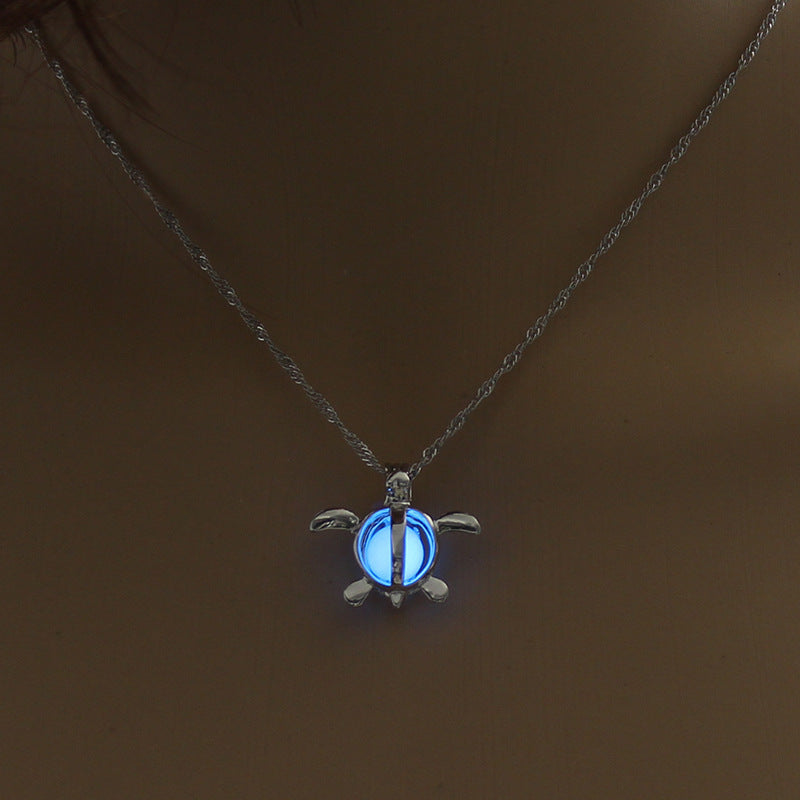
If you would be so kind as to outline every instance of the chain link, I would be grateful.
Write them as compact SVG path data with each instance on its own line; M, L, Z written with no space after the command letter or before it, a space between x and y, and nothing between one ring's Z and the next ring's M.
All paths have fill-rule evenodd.
M700 111L688 130L671 149L668 157L649 178L641 192L624 210L616 223L606 233L593 253L579 266L567 285L556 296L547 309L527 330L522 340L503 359L497 370L481 384L473 397L451 420L442 434L423 451L419 460L409 466L408 473L412 480L436 458L444 444L462 428L468 418L495 389L501 377L514 369L529 346L540 337L549 323L566 305L574 292L591 274L599 258L611 249L624 229L635 219L647 198L659 189L667 173L684 156L693 140L708 123L714 111L733 89L739 75L752 61L788 0L776 0L762 21L754 38L743 51L734 70L722 82L707 105ZM87 100L67 77L60 61L50 53L44 42L38 24L32 23L24 29L34 40L68 96L92 126L99 138L119 161L129 178L149 199L165 226L177 236L191 258L207 276L218 292L238 313L245 324L270 351L278 364L294 383L298 384L323 417L338 429L347 443L365 464L383 474L386 468L364 441L344 424L330 402L311 385L294 359L275 343L264 325L245 305L229 282L214 268L205 252L191 239L174 213L159 200L140 168L135 165L124 151L111 130L101 122Z

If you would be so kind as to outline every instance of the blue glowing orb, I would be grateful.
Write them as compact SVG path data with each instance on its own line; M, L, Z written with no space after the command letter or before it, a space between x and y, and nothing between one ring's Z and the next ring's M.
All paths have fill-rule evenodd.
M392 562L391 513L389 508L384 508L370 514L363 522L355 540L355 551L357 559L369 579L382 586L389 588L392 584ZM418 582L432 569L437 551L437 537L431 520L426 514L410 507L406 512L406 521L403 566L403 586L409 586Z

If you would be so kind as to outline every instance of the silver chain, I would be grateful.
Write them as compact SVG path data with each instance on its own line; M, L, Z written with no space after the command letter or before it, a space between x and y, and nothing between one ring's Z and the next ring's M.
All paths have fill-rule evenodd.
M739 75L755 57L763 41L773 28L778 14L786 6L787 0L776 0L762 21L755 36L740 55L736 68L722 82L707 105L699 113L687 131L670 151L669 156L649 178L641 192L624 210L616 223L602 238L594 252L580 265L567 284L556 296L547 309L527 330L522 340L505 357L495 372L481 384L473 397L450 421L444 431L406 471L413 480L422 469L434 460L444 444L460 430L468 418L494 390L500 378L515 367L529 346L539 338L552 318L564 308L574 292L591 274L599 258L611 249L624 229L635 219L647 198L659 189L667 173L685 154L693 140L708 123L714 111L733 89ZM345 425L330 402L311 385L293 358L276 344L265 327L244 304L231 284L214 268L205 252L191 239L174 213L160 201L141 171L125 153L111 130L101 122L84 96L66 76L61 62L48 51L36 22L24 28L33 38L69 97L90 123L100 139L119 161L129 178L148 197L165 226L177 236L192 259L208 277L218 292L238 313L247 326L270 351L279 365L295 383L299 385L324 418L334 425L363 462L376 471L384 473L386 468L364 441Z

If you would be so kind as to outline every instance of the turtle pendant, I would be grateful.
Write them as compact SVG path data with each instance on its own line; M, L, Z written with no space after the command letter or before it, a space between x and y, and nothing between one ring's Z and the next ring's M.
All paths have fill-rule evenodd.
M449 513L435 520L411 506L411 479L404 470L393 470L387 474L385 506L371 513L362 521L351 511L344 509L328 509L317 514L309 525L312 532L341 529L354 533L354 551L356 560L364 576L344 589L344 598L351 606L360 606L373 589L388 597L394 607L399 608L407 596L419 591L435 602L445 602L449 592L446 582L432 575L438 553L438 535L451 531L479 534L481 529L478 520L473 516L458 512Z

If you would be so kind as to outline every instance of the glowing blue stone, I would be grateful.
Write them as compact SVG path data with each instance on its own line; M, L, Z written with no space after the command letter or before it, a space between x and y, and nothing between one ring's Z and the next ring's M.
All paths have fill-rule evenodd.
M369 578L378 584L387 587L392 586L392 564L391 513L389 508L383 508L369 515L362 524L355 541L355 550L357 559ZM430 519L427 515L415 509L409 508L406 512L406 522L403 567L403 586L409 586L419 581L432 569L436 554L437 544L436 534Z

